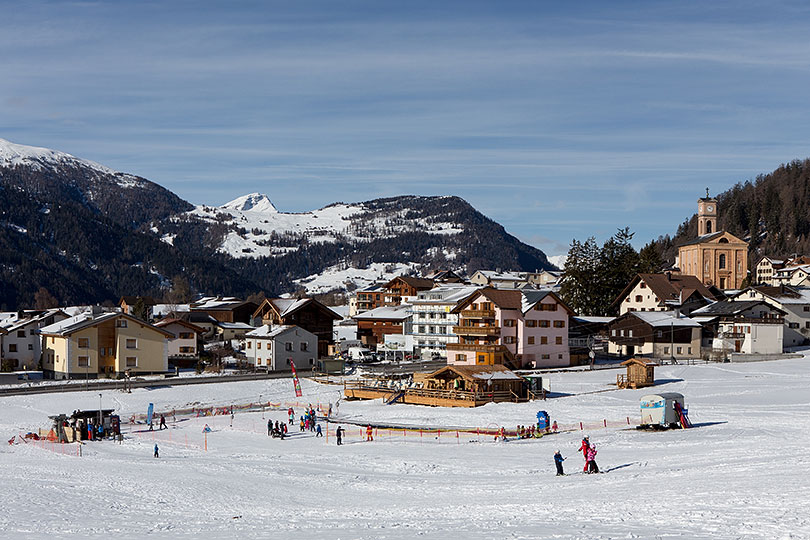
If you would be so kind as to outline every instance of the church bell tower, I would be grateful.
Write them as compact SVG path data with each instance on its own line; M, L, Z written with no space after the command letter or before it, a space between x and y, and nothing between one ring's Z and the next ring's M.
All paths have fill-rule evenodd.
M709 196L709 190L707 187L706 192L706 197L698 199L698 235L701 236L717 232L717 200Z

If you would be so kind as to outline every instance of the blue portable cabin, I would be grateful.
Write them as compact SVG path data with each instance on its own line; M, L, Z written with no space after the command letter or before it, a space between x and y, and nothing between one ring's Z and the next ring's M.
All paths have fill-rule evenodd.
M643 396L640 401L641 422L640 427L648 427L663 428L680 426L681 422L681 418L680 411L686 412L684 404L684 397L681 393L667 392L666 393L652 394Z

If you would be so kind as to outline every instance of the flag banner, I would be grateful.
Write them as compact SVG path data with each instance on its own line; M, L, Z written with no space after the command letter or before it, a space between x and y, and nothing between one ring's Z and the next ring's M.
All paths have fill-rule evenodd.
M151 424L153 419L154 409L154 405L153 403L149 403L147 414L147 424Z
M290 359L290 364L293 377L295 392L296 397L301 397L302 393L294 362Z

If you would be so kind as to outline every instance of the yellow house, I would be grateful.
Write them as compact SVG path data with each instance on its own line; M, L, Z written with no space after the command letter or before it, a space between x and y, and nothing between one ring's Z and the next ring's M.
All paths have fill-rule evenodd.
M165 373L168 369L168 338L174 338L173 334L124 313L113 312L100 314L81 314L41 329L42 345L42 368L45 376L59 379L74 378L96 378L102 376L120 376L127 371L131 374Z

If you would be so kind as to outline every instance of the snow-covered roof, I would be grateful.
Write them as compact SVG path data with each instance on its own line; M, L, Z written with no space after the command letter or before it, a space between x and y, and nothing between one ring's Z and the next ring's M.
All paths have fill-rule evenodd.
M245 337L258 338L274 338L296 327L292 325L264 325L244 335Z
M487 270L479 270L475 273L478 273L490 280L523 281L524 277L517 273L508 271L504 272L493 271Z
M206 310L225 309L246 303L243 301L234 297L204 297L191 305L191 309L202 310Z
M237 330L245 330L255 328L251 325L246 323L238 322L217 322L216 325L222 329Z
M656 327L680 326L699 327L700 324L687 317L679 317L672 311L657 312L649 311L645 312L635 311L629 314L635 316L651 326Z
M474 286L462 284L445 284L426 291L421 291L417 297L409 301L414 304L435 304L437 303L454 305L481 289L481 286Z
M163 317L173 312L177 313L190 312L190 304L157 304L152 307L152 317Z
M52 308L41 313L37 312L31 313L29 316L20 318L16 313L14 318L0 320L0 327L5 328L8 332L12 332L16 330L24 327L30 324L42 321L49 317L61 312L58 308Z
M40 333L45 334L66 335L82 328L108 319L117 317L120 313L110 312L95 316L91 313L81 313L40 329Z
M412 310L412 306L407 304L400 304L402 305L390 306L384 306L373 309L354 316L353 318L359 320L404 320L411 316Z
M485 372L475 373L471 376L477 379L490 380L518 380L522 378L511 371L498 371L496 372Z
M573 319L579 322L590 323L602 324L606 324L611 322L616 318L614 317L588 316L578 316L573 317Z

